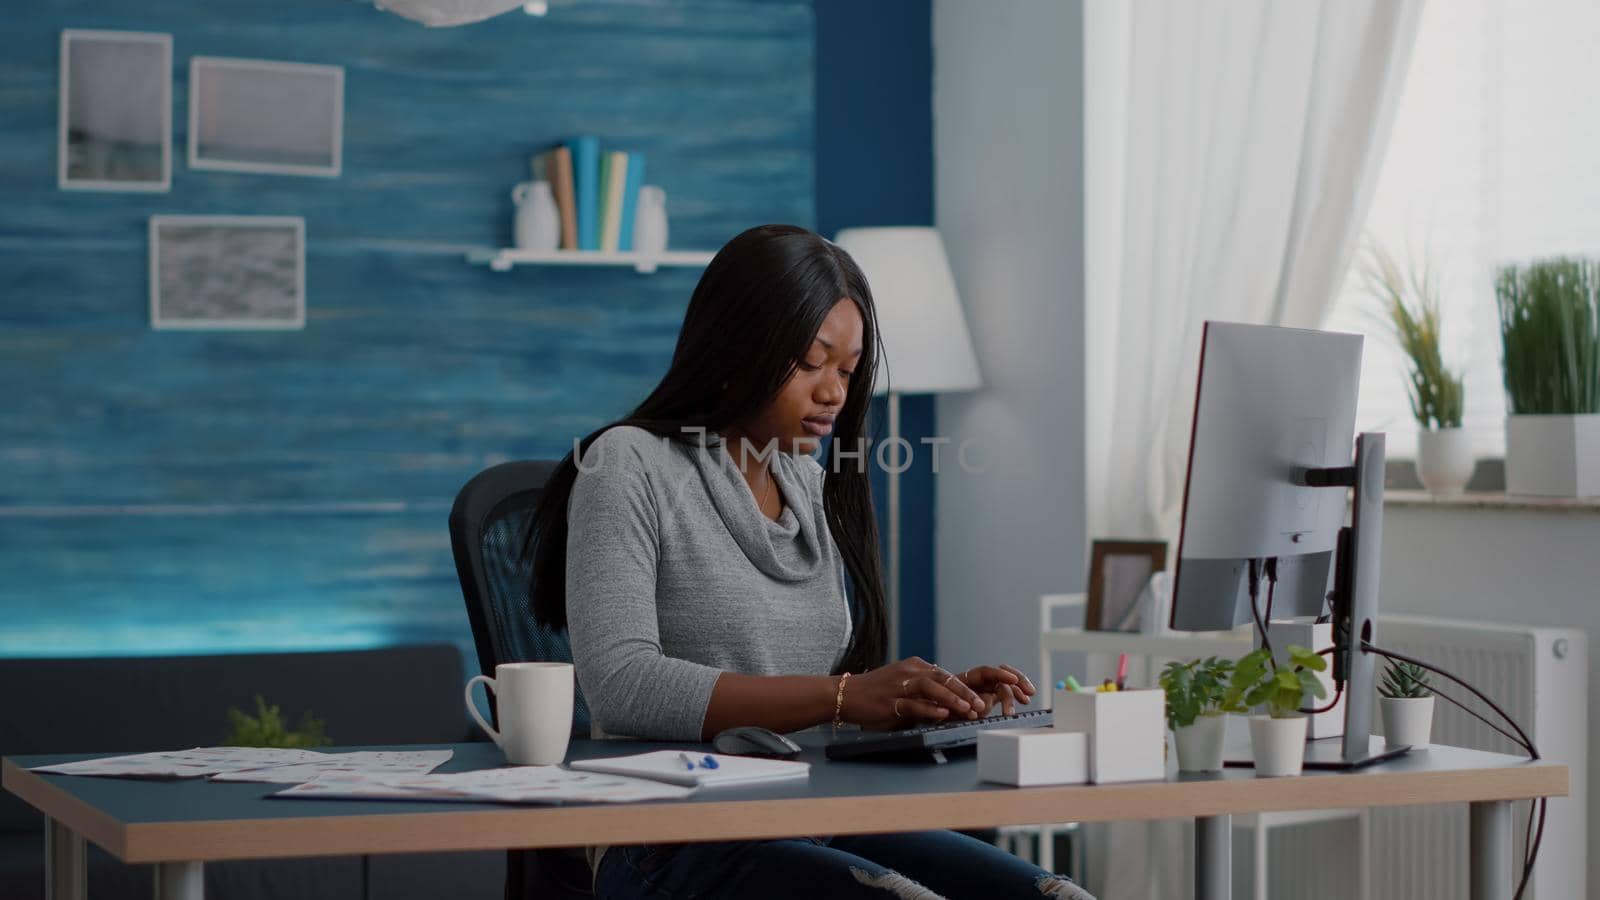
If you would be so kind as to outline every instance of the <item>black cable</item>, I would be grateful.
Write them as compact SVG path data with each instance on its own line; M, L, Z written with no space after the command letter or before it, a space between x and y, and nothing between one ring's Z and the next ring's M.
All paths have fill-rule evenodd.
M1424 661L1392 651L1385 650L1367 642L1363 642L1362 647L1363 651L1419 666L1450 679L1471 692L1490 707L1516 731L1520 738L1520 742L1532 758L1537 760L1542 758L1531 740L1513 718L1508 715L1501 707L1475 687L1453 674Z
M1537 760L1542 758L1533 742L1527 736L1519 724L1497 704L1472 685L1454 674L1419 659L1383 649L1364 641L1361 649L1391 659L1413 664L1445 677L1464 687L1489 706L1516 731L1519 738L1513 738L1507 733L1507 738L1521 744L1532 759ZM1515 900L1522 898L1532 875L1542 841L1549 798L1532 798L1528 826L1532 831L1531 841L1525 831L1524 867L1522 877L1513 896ZM1533 809L1538 809L1538 827L1533 829ZM1467 708L1457 703L1463 710Z
M1490 707L1516 731L1518 735L1513 735L1454 698L1434 687L1430 688L1434 693L1480 721L1512 742L1519 745L1535 760L1542 758L1534 744L1516 722L1497 704L1472 685L1452 673L1419 659L1364 643L1362 648L1367 652L1419 666L1449 679L1470 691ZM1522 898L1532 875L1542 843L1548 807L1548 798L1532 798L1525 832L1523 873L1514 896L1515 900ZM1317 651L1318 656L1338 652L1341 648L1336 645ZM1537 809L1538 825L1533 823Z
M1542 828L1548 800L1542 798L1535 798L1530 801L1530 809L1524 836L1524 876L1522 882L1524 886L1536 860L1539 848L1542 843ZM1518 738L1436 687L1431 687L1431 692L1472 716L1501 735L1514 744L1518 743ZM1540 829L1535 833L1534 823L1536 810L1540 823ZM1521 896L1523 888L1519 887L1517 896Z
M1270 557L1265 560L1264 567L1264 575L1267 581L1267 597L1264 621L1270 625L1274 601L1275 587L1277 580L1277 557Z
M1260 573L1257 560L1251 557L1248 561L1248 576L1247 587L1251 605L1252 618L1255 624L1263 646L1272 656L1272 649L1264 621L1261 616L1258 603L1260 583Z
M1489 720L1476 711L1466 706L1457 700L1435 687L1429 688L1433 694L1449 702L1503 736L1514 744L1521 746L1521 743L1517 737ZM1529 748L1523 747L1525 751Z

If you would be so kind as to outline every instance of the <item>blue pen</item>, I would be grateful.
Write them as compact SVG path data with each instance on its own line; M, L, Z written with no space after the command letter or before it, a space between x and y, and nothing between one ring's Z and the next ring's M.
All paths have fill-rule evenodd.
M717 760L710 755L706 755L701 764L704 767L708 769L715 769L719 768L719 764Z
M685 753L680 752L679 756L681 761L685 763L687 769L692 770L696 767L695 762Z

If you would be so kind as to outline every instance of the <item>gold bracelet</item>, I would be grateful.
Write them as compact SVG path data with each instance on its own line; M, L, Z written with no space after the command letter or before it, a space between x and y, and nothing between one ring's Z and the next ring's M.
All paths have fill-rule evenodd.
M842 717L842 710L844 698L845 684L852 673L846 672L841 675L836 698L836 706L832 724L835 731L844 723Z

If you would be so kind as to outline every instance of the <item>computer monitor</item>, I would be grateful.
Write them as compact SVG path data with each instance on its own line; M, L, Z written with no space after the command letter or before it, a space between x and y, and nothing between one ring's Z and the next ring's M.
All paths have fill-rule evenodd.
M1375 639L1383 498L1384 435L1353 433L1363 339L1360 335L1208 321L1203 330L1200 371L1188 464L1170 625L1179 630L1227 630L1250 621L1328 615L1338 648L1332 655L1335 682L1345 689L1345 734L1334 753L1325 746L1308 753L1306 765L1356 766L1391 755L1370 751L1374 659L1359 646Z
M1315 617L1323 614L1333 572L1334 553L1346 510L1344 493L1307 486L1295 474L1297 470L1351 466L1363 337L1359 335L1209 321L1204 326L1170 625L1182 631L1227 630L1252 621L1249 569L1252 561L1277 560L1272 617Z

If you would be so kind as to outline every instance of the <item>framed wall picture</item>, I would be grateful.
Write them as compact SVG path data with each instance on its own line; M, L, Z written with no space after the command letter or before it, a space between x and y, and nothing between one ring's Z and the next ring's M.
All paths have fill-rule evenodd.
M263 216L152 216L149 222L151 327L157 329L300 329L305 325L305 231L303 218Z
M172 35L159 33L67 29L61 32L58 131L58 186L63 189L80 190L161 192L170 189Z
M258 60L195 56L190 61L188 120L188 160L189 168L293 175L336 176L341 172L344 70L337 66Z
M1164 571L1166 565L1167 543L1158 541L1095 540L1092 545L1089 585L1086 600L1084 629L1106 631L1139 631L1140 595L1153 575Z

